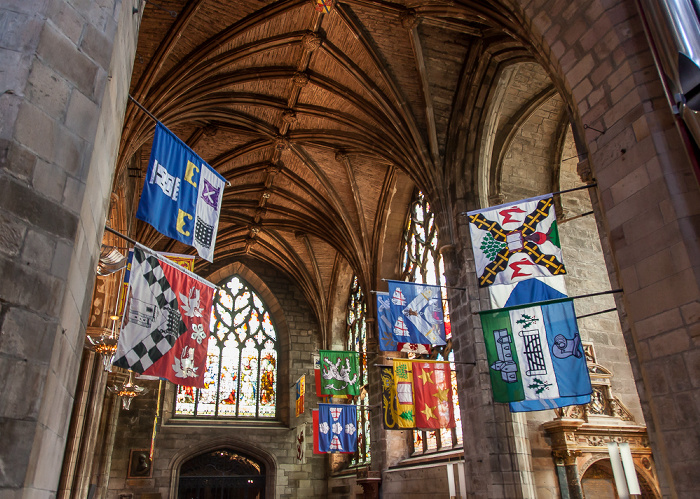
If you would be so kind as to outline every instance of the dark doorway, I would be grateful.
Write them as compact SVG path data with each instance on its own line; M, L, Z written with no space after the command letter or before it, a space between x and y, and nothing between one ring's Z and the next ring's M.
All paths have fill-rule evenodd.
M219 449L196 456L181 465L178 492L178 499L265 499L265 490L266 472L263 464L248 457L229 449Z

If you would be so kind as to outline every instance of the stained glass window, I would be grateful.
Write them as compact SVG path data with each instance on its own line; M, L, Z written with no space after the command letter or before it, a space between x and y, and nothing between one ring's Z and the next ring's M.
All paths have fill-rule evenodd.
M422 192L418 190L411 205L403 239L403 245L401 255L401 279L406 281L446 286L443 261L438 249L438 232L430 205ZM413 454L418 454L450 449L462 446L462 434L457 391L456 377L454 371L454 364L451 363L453 400L456 424L456 428L430 432L415 430L413 437ZM452 351L451 327L448 303L443 289L443 307L447 344L438 350L437 360L455 361Z
M356 398L358 421L358 451L353 457L351 465L366 464L370 462L370 437L369 406L366 350L367 346L366 309L366 300L356 275L352 282L348 303L346 321L347 326L346 345L347 350L359 352L361 386L360 395Z
M277 334L268 309L252 288L238 276L233 276L224 284L216 295L213 308L207 358L207 369L204 375L205 386L202 390L178 386L175 415L194 417L251 418L271 419L276 417L278 362L278 341Z

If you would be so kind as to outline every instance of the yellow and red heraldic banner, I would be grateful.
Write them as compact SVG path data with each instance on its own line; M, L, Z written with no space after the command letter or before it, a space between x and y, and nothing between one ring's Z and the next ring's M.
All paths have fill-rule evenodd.
M416 427L422 429L430 430L444 428L451 428L455 426L454 411L452 401L451 371L449 363L433 361L413 361L412 366Z

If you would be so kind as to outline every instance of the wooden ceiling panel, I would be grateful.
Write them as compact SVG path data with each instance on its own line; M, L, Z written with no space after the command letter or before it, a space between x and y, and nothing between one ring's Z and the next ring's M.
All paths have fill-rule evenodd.
M425 130L426 124L425 100L420 86L421 78L417 68L409 29L402 25L401 10L392 11L376 9L360 4L347 5L344 10L351 19L355 18L366 31L369 43L376 47L379 59L384 69L393 82L400 91L400 97L411 111L412 118L418 124L419 128Z
M382 61L376 60L372 54L353 31L352 26L347 23L343 16L338 15L324 17L323 27L326 45L331 43L332 47L325 46L321 48L325 52L334 53L339 50L344 57L362 71L369 81L372 81L384 95L391 95L390 88L385 80L385 75L381 72L382 65Z
M327 317L339 271L350 268L367 285L393 273L406 213L415 184L434 195L443 181L435 165L444 152L456 95L468 93L464 69L469 56L477 68L481 57L493 57L487 50L475 57L473 41L481 37L483 25L501 24L512 32L510 21L498 12L499 6L465 2L336 0L330 13L317 12L311 0L161 0L148 2L141 23L131 94L232 183L225 191L213 265L198 260L196 269L207 270L243 257L257 259L284 271L299 286L318 318ZM146 170L154 123L131 103L127 110L117 169L136 163ZM136 223L135 238L160 250L174 249L192 254L193 250L165 238L143 223ZM517 101L510 113L514 114L527 97L516 93L530 87L512 88ZM458 129L449 142L465 142Z

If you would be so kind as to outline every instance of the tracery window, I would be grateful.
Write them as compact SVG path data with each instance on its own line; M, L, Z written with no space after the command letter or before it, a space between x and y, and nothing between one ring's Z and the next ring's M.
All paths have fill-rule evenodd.
M438 250L438 232L430 205L423 193L418 190L411 205L404 235L401 262L401 279L406 281L445 286L443 259ZM454 429L442 429L438 431L425 431L413 430L413 453L418 454L450 449L462 446L463 441L454 364L451 364L453 401L456 425ZM455 361L452 349L450 315L444 286L443 289L443 307L447 344L438 350L437 359Z
M370 462L370 433L368 384L367 369L367 357L366 353L367 343L366 311L367 307L365 297L356 275L352 282L347 308L346 322L347 326L346 343L347 350L358 352L360 361L360 395L356 398L358 421L358 451L353 457L351 465L366 464Z
M204 374L205 388L178 387L175 414L190 417L252 418L271 419L276 417L278 363L278 342L277 333L268 309L252 288L238 276L232 276L215 295L207 357L207 369Z

